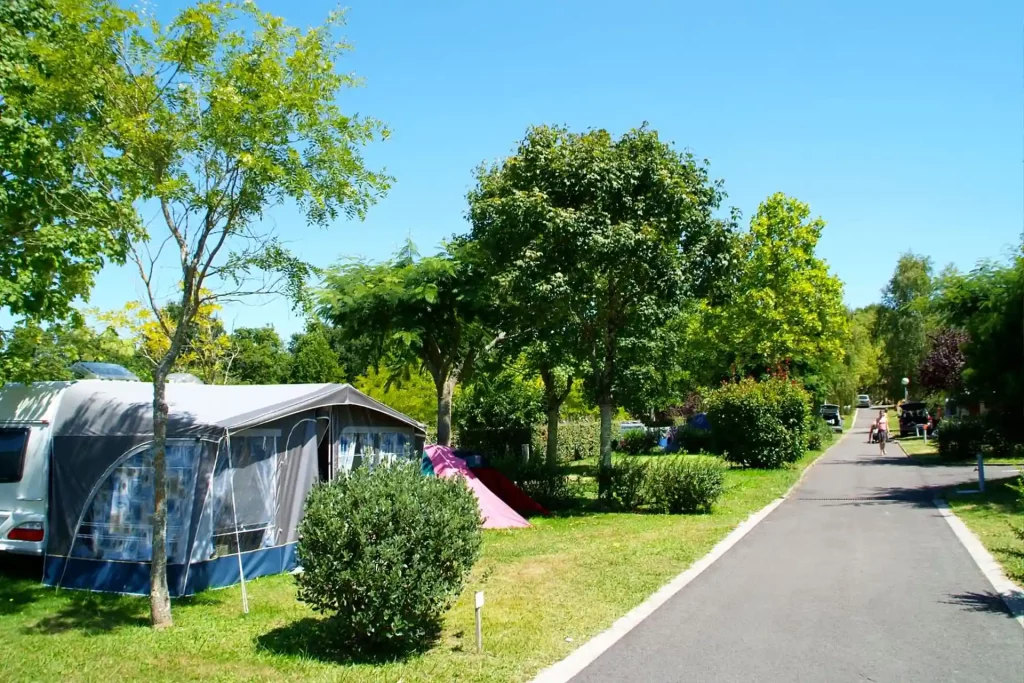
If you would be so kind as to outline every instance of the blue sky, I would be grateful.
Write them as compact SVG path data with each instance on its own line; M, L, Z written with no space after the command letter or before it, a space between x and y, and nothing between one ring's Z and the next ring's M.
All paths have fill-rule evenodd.
M366 150L367 162L396 176L396 185L363 223L340 221L327 231L309 228L295 211L281 206L267 217L300 255L321 266L348 254L383 259L409 235L426 253L451 233L466 231L465 198L476 165L508 154L530 124L565 124L575 129L606 128L617 134L646 121L670 141L710 161L712 176L724 179L730 204L749 218L761 200L777 190L800 198L828 223L819 251L845 283L846 302L855 307L876 301L900 253L909 249L930 255L939 267L949 262L968 269L980 258L1002 256L1024 229L1024 10L1017 2L981 2L971 7L951 2L568 2L532 0L433 2L351 0L346 37L355 47L339 66L366 78L365 87L342 95L342 106L384 120L393 137ZM283 300L228 306L223 315L228 328L272 324L285 336L303 326ZM132 270L108 268L100 276L90 305L115 309L140 293ZM262 0L258 5L301 27L320 23L334 4L315 0ZM157 1L157 14L166 19L184 2Z

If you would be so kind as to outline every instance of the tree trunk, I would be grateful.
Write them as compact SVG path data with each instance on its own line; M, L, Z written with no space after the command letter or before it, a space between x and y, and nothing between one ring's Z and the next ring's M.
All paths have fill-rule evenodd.
M600 403L600 470L599 483L601 489L599 493L603 495L607 486L608 474L612 465L612 423L613 407L610 399L606 398Z
M557 449L558 443L558 431L560 415L560 407L548 408L547 415L546 459L548 467L553 468L557 466L558 462L558 453Z
M452 398L456 381L456 377L435 377L435 384L437 395L437 444L443 446L451 446L451 430Z
M154 370L153 379L153 426L154 430L153 451L153 467L154 509L152 517L152 551L150 580L151 584L150 597L152 626L157 629L167 628L173 625L167 579L166 533L167 529L166 473L166 448L168 413L168 406L165 399L167 369L161 366Z

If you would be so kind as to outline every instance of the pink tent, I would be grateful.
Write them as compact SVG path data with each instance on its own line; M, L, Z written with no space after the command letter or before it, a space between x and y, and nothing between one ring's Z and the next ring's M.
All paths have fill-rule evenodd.
M493 529L530 527L529 522L511 508L483 484L466 465L464 461L453 454L451 448L432 444L425 449L436 476L443 477L462 476L477 499L481 514L484 519L483 527Z

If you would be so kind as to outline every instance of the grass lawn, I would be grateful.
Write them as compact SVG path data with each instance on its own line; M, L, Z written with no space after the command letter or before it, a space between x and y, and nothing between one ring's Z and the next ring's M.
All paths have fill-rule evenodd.
M950 506L1001 564L1007 576L1019 585L1024 587L1024 542L1012 532L1011 524L1024 529L1024 503L1018 493L1012 488L1016 483L1013 479L987 482L985 494L957 495L951 492L947 497Z
M483 554L463 595L447 616L442 639L427 653L388 663L334 662L318 647L325 626L315 613L295 600L294 579L287 575L259 579L248 584L251 613L242 615L238 586L174 602L175 628L158 634L147 628L148 600L43 588L33 579L0 575L0 661L3 681L54 680L187 680L440 681L522 681L561 658L620 617L705 553L750 514L784 493L819 453L809 453L795 465L778 471L728 470L725 494L711 515L678 515L583 513L533 521L533 529L485 532ZM485 653L475 654L472 596L477 589L486 591L483 625Z

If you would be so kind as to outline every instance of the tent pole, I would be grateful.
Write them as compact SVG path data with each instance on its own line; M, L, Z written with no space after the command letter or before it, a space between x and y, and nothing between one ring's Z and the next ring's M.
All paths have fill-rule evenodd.
M231 456L231 448L230 431L225 429L228 462L230 494L231 496L233 517L234 519L234 532L236 543L236 549L240 579L243 612L248 614L249 609L246 584L240 546L240 535L238 529L237 512L235 496L233 463Z

